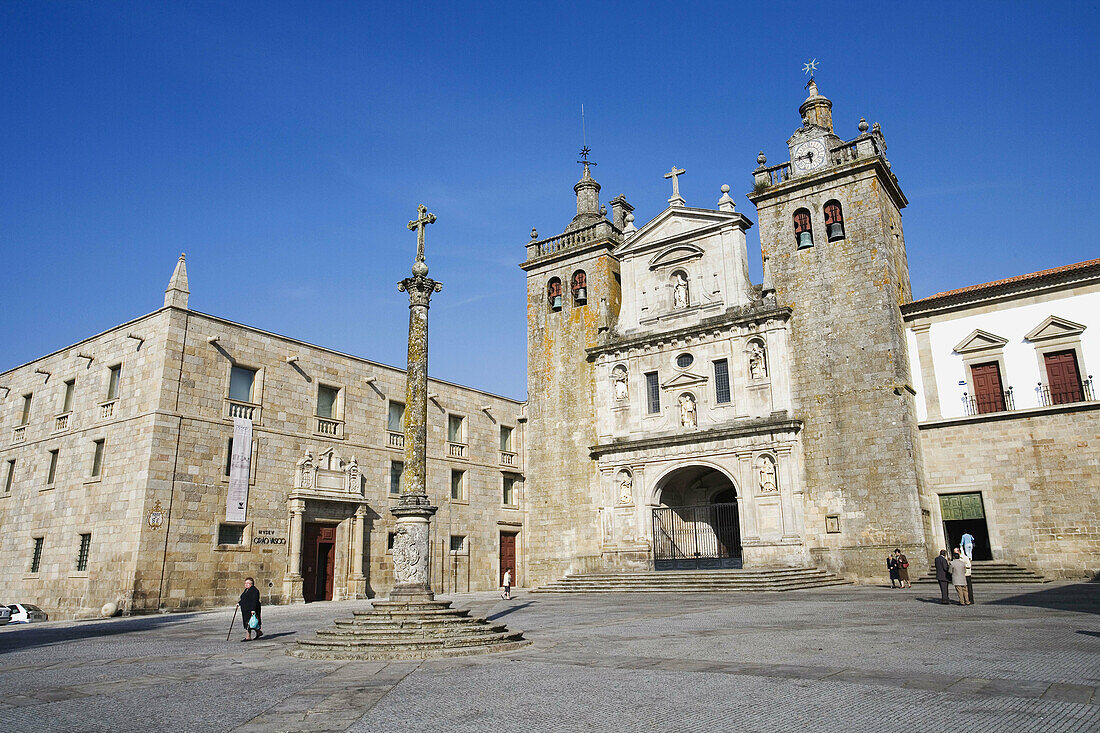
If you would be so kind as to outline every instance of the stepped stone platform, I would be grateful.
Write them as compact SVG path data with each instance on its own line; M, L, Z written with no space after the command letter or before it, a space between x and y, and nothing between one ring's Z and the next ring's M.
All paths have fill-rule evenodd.
M819 568L806 568L673 571L606 572L572 574L531 591L537 593L663 592L727 592L750 591L785 591L848 584L852 582Z
M1031 570L1009 562L991 561L973 561L971 570L973 583L1043 583L1050 582L1049 580ZM929 569L927 574L913 581L919 583L936 583L935 569L933 564Z
M374 601L372 610L355 612L352 619L335 619L335 627L317 630L315 638L299 640L287 653L298 658L356 660L391 660L462 656L512 650L529 644L521 632L508 630L504 624L494 625L484 618L472 617L467 609L452 609L450 601L401 602L388 600Z

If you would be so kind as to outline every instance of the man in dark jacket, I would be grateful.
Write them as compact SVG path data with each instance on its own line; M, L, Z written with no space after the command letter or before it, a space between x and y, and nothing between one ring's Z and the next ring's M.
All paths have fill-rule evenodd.
M249 577L244 581L245 589L240 596L237 606L240 608L242 619L247 636L240 641L252 641L253 628L248 624L254 612L258 624L262 621L260 617L261 610L260 595L258 589L254 587L254 579ZM262 631L259 626L255 630L257 640L264 635Z
M951 579L950 563L947 558L947 554L946 550L941 550L935 560L936 579L939 584L941 592L941 599L940 603L946 605L950 604L949 597L949 590Z

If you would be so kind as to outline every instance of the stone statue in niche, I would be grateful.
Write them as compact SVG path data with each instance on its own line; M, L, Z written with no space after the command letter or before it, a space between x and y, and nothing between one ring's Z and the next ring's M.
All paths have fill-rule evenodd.
M677 272L672 275L673 283L673 302L674 308L680 309L689 307L689 301L688 280L685 273L681 272Z
M628 397L628 379L627 370L621 364L613 369L612 374L615 401L625 401Z
M313 455L310 449L306 449L304 456L296 462L297 473L298 477L297 488L311 488L313 483Z
M357 459L353 456L347 464L344 469L346 480L346 491L357 494L362 492L362 484L360 471Z
M773 458L766 455L762 455L757 460L759 488L761 493L773 493L778 491L776 468L775 462Z
M768 376L768 372L766 352L763 343L757 340L750 341L748 352L749 356L749 369L751 379L763 379Z
M685 393L679 397L680 419L682 427L696 427L697 423L696 408L696 403L693 395Z
M632 477L629 471L624 469L619 472L618 476L619 496L618 500L619 504L628 504L632 503L633 496L632 491L633 486Z

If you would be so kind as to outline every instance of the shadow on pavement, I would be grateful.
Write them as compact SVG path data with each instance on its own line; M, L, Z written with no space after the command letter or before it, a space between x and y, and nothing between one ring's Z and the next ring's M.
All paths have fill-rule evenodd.
M527 601L527 602L515 605L487 617L487 620L495 620L509 614L527 607L533 605L534 601Z
M297 632L292 631L273 633L266 633L260 638L255 641L262 641L276 639L282 637L289 636L293 636L297 634Z
M198 614L191 613L151 615L118 620L80 623L72 626L50 627L29 625L17 630L12 629L0 634L0 654L30 649L86 639L108 637L138 631L143 631L156 629L190 620Z
M1012 596L989 602L992 605L1009 605L1037 607L1084 613L1100 614L1100 585L1093 583L1076 583Z

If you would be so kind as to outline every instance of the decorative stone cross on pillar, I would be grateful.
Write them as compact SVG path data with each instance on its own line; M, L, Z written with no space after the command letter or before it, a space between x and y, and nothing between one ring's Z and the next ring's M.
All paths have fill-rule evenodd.
M394 586L390 595L391 601L410 602L430 601L434 598L428 578L429 520L438 509L431 505L426 490L426 458L428 311L431 294L442 290L442 284L427 277L428 269L424 254L424 234L426 225L435 222L436 218L422 203L418 208L418 218L408 224L408 229L417 231L417 255L412 267L412 276L401 281L398 290L409 294L410 310L407 370L406 405L403 424L405 441L405 460L399 504L390 510L397 520L392 554L394 565Z
M679 169L674 165L668 173L664 174L664 178L672 180L673 190L673 195L668 200L669 206L685 206L686 202L680 195L678 187L678 176L686 173L685 169Z

